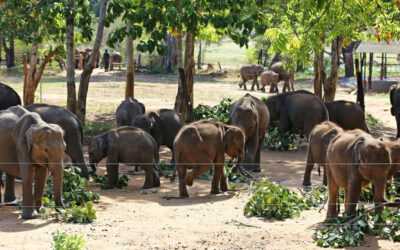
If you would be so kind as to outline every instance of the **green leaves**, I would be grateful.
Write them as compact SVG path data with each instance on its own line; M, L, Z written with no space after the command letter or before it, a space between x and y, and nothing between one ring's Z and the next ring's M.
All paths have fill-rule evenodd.
M64 232L57 231L57 232L53 234L53 249L56 250L81 250L85 249L85 240L83 236L74 234L70 235Z
M299 145L299 143L298 136L289 132L282 133L279 129L280 128L276 127L270 126L264 140L263 146L270 150L287 151L294 151L298 149Z
M232 104L232 99L228 98L224 98L220 103L212 107L205 105L199 105L195 108L193 110L193 114L194 120L209 119L213 119L221 122L226 123L229 121L229 114L230 108Z
M244 211L245 216L252 216L263 217L268 219L272 219L283 220L288 218L292 218L299 215L302 210L308 209L308 205L304 201L300 195L296 193L281 185L273 183L267 180L263 180L255 184L253 193L251 197L245 206Z

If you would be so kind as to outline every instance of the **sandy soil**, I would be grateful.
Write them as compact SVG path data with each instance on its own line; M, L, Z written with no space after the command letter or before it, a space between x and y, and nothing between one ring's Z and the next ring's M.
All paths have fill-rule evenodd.
M143 174L132 175L128 187L121 190L101 190L96 186L90 186L101 194L100 203L96 205L98 219L94 223L86 225L66 224L38 219L27 221L18 220L19 212L15 207L0 207L0 249L51 249L52 234L58 230L70 233L78 233L85 236L88 249L318 249L312 241L313 228L324 220L326 210L314 210L303 212L300 217L284 221L268 221L256 218L246 218L243 214L243 208L249 196L248 187L242 186L240 191L232 191L217 195L210 195L210 181L198 180L189 189L190 198L182 200L168 200L164 197L177 196L177 183L171 183L168 179L162 178L161 188L144 193L139 190L143 183ZM295 152L280 152L262 151L262 176L295 189L300 188L304 169L305 147ZM137 96L143 96L143 101L152 108L170 107L176 92L176 85L168 84L161 78L150 79L151 83L145 83L145 77L139 76L139 83L136 90ZM224 96L239 97L246 92L238 90L237 85L229 84L227 80L196 84L195 89L197 102L215 103ZM115 93L123 93L123 84L117 83L112 84L99 82L95 85L100 91L90 92L91 119L102 117L92 114L94 105L102 106L101 102L110 105L117 105L121 99ZM381 131L389 135L394 135L395 123L389 112L388 98L367 96L366 100L369 113L383 121L386 127ZM399 249L399 245L370 236L364 246L356 249ZM64 92L50 92L46 96L46 101L57 103L65 96ZM344 90L339 90L339 98L354 100L355 96L346 95ZM313 173L313 183L319 183L322 178ZM127 174L128 168L122 167L122 172ZM167 157L169 152L164 152L162 156ZM265 95L256 92L257 96ZM109 86L116 86L111 88L106 92Z

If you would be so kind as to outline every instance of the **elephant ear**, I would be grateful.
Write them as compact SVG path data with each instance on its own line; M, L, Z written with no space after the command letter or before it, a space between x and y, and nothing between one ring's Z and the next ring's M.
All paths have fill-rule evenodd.
M394 106L396 105L395 102L395 95L397 91L398 85L396 84L397 85L392 85L390 89L390 102L392 107L391 108L391 113L393 116L396 115L396 108L398 108Z
M139 107L140 106L142 114L144 114L146 111L144 104L140 102L138 102Z
M151 128L150 133L156 141L159 146L162 144L162 135L163 137L162 130L162 122L160 116L157 112L150 112L148 115L149 118L151 123Z
M365 142L365 138L361 137L358 137L353 143L351 147L352 157L352 162L358 166L362 163L363 159L362 158L361 149L363 145Z
M13 133L13 137L16 144L17 150L18 159L20 163L27 163L31 161L31 157L30 155L32 144L32 140L33 134L35 127L40 119L39 115L30 112L21 117L21 118L17 123L14 129Z

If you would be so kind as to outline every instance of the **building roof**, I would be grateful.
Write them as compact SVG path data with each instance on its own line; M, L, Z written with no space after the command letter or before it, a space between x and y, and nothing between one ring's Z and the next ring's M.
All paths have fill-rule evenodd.
M384 42L376 42L369 41L365 42L361 42L355 50L355 52L360 53L379 53L396 54L400 54L400 41L393 41L388 43L383 41Z

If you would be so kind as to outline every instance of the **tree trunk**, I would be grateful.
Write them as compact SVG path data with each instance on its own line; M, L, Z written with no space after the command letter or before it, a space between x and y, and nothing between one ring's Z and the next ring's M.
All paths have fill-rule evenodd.
M353 53L354 47L356 43L355 42L351 42L347 47L343 48L343 57L345 69L345 77L354 77L354 62Z
M68 3L69 12L66 18L66 39L67 61L67 66L66 64L67 72L67 109L72 112L76 114L76 106L77 102L76 97L75 74L75 57L74 34L74 18L75 14L74 10L75 0L69 0Z
M126 82L125 98L128 99L129 97L134 98L134 73L135 69L134 56L134 49L132 36L127 38L126 50L126 54L128 61L127 69Z
M324 53L322 49L320 52L315 51L314 54L314 94L321 98L322 100L322 90L326 75L324 69L324 61L323 59Z
M358 59L355 60L356 68L357 86L357 102L362 108L365 112L364 92L364 90L362 80L362 73L360 68L360 64Z
M15 66L15 49L14 38L11 37L9 41L9 46L7 46L7 43L4 37L3 40L3 44L6 54L6 66L7 68L11 68Z
M202 42L203 41L199 40L199 47L197 59L197 69L200 70L201 70L202 62Z
M179 68L183 68L183 40L182 34L180 31L176 37L177 43L177 67Z
M383 80L384 76L384 61L385 63L384 56L386 54L382 53L381 56L381 65L380 76L380 80Z
M343 37L336 37L332 42L331 63L331 69L330 74L325 83L324 88L324 99L327 103L329 101L333 101L335 97L337 84L338 80L338 73L340 61L339 62L340 58L341 50L343 42Z
M184 69L185 81L179 81L177 97L176 96L175 107L176 112L180 114L181 120L185 122L189 122L192 120L193 100L193 90L194 70L195 66L194 55L194 48L195 38L193 33L189 32L186 34L185 47L185 62Z
M175 37L170 34L167 34L165 40L167 49L165 54L163 57L164 64L164 68L166 73L172 73L174 69L174 66L177 66L177 41Z
M373 65L373 57L374 59L373 53L369 53L369 62L368 79L368 89L371 90L372 88L372 81Z
M23 97L23 101L25 106L34 103L35 99L35 93L43 74L44 70L46 66L52 59L56 55L57 49L52 50L48 54L44 56L43 61L42 59L38 68L38 54L39 44L33 43L31 49L29 59L26 58L24 61L24 76Z
M83 124L85 123L86 109L86 104L87 96L89 85L89 81L94 68L96 67L97 56L99 56L99 52L104 32L105 22L108 0L102 0L99 4L100 8L100 12L98 22L96 37L91 54L88 61L84 66L83 71L81 75L78 96L78 100L77 115Z

